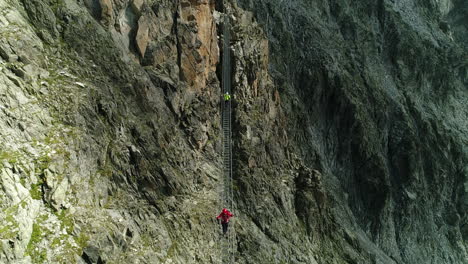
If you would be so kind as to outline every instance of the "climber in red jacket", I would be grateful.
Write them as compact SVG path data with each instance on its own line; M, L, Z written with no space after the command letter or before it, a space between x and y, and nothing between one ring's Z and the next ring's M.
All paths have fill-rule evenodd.
M223 235L225 235L227 231L228 227L228 225L230 218L234 216L230 211L225 208L224 207L222 211L216 218L218 221L219 224L219 219L221 219L221 223L223 231Z

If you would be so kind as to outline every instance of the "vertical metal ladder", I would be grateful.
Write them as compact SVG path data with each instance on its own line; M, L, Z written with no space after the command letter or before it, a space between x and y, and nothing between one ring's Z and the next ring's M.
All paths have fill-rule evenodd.
M231 103L232 99L224 102L224 94L229 93L232 97L231 88L231 71L230 48L230 28L229 17L225 15L223 26L223 48L222 71L222 86L223 92L222 107L223 153L223 186L222 201L223 207L228 208L234 215L233 200L232 163L231 130ZM222 238L223 242L221 243L222 249L222 263L234 263L235 237L235 232L234 225L230 223L228 231L228 238Z

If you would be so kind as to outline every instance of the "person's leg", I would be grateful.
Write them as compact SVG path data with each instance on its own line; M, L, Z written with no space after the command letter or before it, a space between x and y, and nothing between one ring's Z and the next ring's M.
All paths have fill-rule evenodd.
M228 223L222 223L223 233L223 235L226 234L228 226Z

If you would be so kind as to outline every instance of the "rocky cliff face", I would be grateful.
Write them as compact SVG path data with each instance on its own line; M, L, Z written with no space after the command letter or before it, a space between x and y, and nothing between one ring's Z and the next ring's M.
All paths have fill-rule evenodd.
M467 7L465 1L319 1L244 0L223 3L232 23L231 38L234 119L233 127L234 175L236 256L237 263L465 263L467 259L468 219L468 187L467 28ZM220 21L223 16L221 1L207 0L0 0L0 187L0 263L220 263L220 231L213 218L219 210L222 185L220 114Z
M467 121L467 94L466 41L466 4L459 1L328 1L324 2L296 1L247 1L240 1L243 8L253 11L257 20L261 22L270 42L270 69L282 98L282 104L289 122L287 133L294 153L298 153L306 165L321 172L333 220L319 217L313 210L310 214L310 204L304 204L303 193L294 197L300 200L295 209L300 221L308 228L320 226L320 220L332 226L332 230L314 231L312 235L325 234L338 248L327 248L322 241L316 243L323 250L349 263L466 263L466 243ZM323 263L327 258L318 257ZM300 176L294 180L301 182Z

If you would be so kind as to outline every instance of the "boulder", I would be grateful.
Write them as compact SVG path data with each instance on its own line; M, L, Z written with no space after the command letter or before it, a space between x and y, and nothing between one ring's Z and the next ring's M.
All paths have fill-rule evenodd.
M106 24L110 25L113 19L113 8L112 1L110 0L99 0L99 3L101 7L101 21Z
M144 5L144 0L133 0L131 5L135 13L139 15L142 13L143 3Z
M138 30L136 36L136 44L139 54L140 52L141 57L144 57L149 41L149 26L148 21L145 17L141 17L138 22Z

